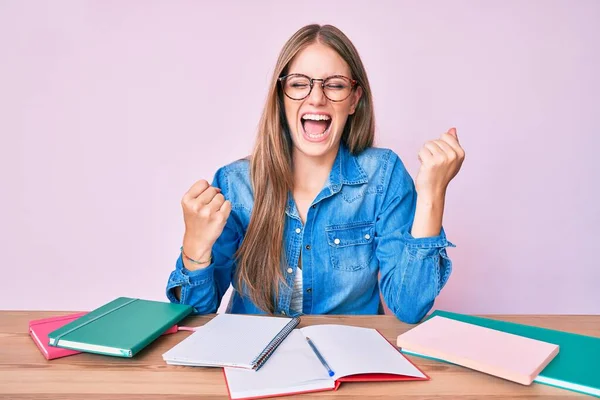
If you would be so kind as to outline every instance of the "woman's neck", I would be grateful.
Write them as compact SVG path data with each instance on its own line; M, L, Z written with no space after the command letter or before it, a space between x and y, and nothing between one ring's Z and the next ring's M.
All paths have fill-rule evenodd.
M293 160L294 188L294 192L312 193L316 195L322 189L330 174L332 167L337 155L337 151L330 152L322 157L313 157L307 156L299 151L295 150Z

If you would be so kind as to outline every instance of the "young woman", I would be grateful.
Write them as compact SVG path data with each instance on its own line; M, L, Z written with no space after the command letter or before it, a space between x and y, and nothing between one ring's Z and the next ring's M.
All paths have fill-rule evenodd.
M391 150L372 147L374 136L374 121L372 97L368 79L358 52L346 36L334 26L309 25L296 32L284 46L279 56L260 123L255 147L250 158L231 163L218 170L211 185L205 180L197 181L182 198L185 229L181 253L167 283L167 296L170 301L193 305L199 313L215 313L230 282L234 288L228 311L235 313L264 313L294 316L302 314L376 314L382 312L381 295L389 308L402 322L415 323L425 316L448 279L452 265L445 248L453 245L446 239L442 224L446 187L461 167L465 155L453 129L426 143L418 154L422 164L414 183L399 157Z

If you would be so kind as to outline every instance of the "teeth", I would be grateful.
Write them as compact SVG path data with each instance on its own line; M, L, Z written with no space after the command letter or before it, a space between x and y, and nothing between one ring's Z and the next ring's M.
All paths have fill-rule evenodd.
M321 120L330 120L331 118L331 117L327 115L317 114L306 114L302 116L302 119L307 120L307 119L312 120L318 121Z

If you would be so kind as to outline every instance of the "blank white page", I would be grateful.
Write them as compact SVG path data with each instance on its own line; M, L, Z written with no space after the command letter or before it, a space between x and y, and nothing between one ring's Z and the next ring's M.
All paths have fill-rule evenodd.
M375 329L331 324L333 325L318 325L305 327L300 330L313 341L315 345L334 372L334 379L350 375L370 373L383 373L403 375L407 376L425 378L424 374L419 370Z
M312 351L303 334L296 328L282 343L263 366L257 371L230 367L224 368L229 389L232 399L258 397L273 395L280 395L315 390L333 389L335 384L333 379L329 377L327 372Z
M212 366L232 366L244 368L252 368L252 362L292 319L288 318L231 314L219 314L203 326L164 354L163 358L168 364L183 365Z

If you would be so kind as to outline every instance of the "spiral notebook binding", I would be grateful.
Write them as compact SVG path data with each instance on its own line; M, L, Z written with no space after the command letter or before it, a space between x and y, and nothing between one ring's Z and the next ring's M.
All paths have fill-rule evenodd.
M300 322L300 318L293 318L269 343L261 353L251 362L252 368L257 371L260 369L273 353L274 351L281 343L291 332Z

